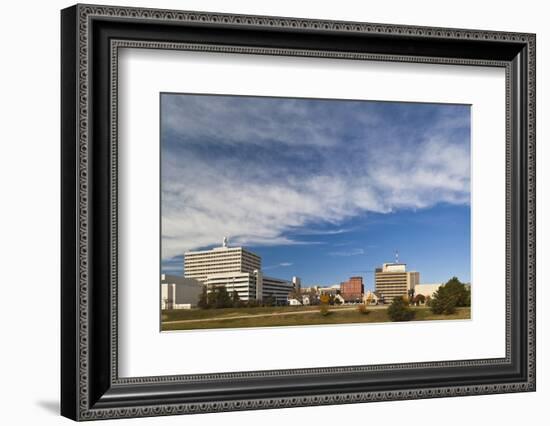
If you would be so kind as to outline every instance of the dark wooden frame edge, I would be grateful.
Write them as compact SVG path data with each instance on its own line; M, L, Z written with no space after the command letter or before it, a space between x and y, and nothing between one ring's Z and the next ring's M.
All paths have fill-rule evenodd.
M525 391L535 390L535 80L535 35L527 34L298 19L80 5L61 11L61 101L62 282L61 287L61 414L75 420L253 409ZM256 48L368 54L394 56L405 55L436 63L445 59L469 61L494 61L508 66L510 85L508 112L510 161L507 177L510 182L510 220L506 243L510 245L507 273L510 278L510 357L489 363L442 363L438 365L387 365L367 372L355 367L276 371L266 373L184 378L180 377L117 379L112 336L117 336L111 322L113 225L110 211L113 188L110 137L110 41L123 39L163 43L195 43L207 45L251 46Z

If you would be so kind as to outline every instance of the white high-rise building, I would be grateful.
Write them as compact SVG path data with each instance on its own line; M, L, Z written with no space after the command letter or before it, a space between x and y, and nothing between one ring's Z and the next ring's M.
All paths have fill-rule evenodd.
M261 258L257 255L241 247L229 247L225 237L223 245L210 250L198 251L192 251L184 253L184 276L187 278L193 278L205 283L209 275L226 274L251 273L257 270L261 270Z
M300 279L296 276L292 281L264 276L261 267L261 257L241 247L229 247L225 237L222 246L210 250L185 252L184 257L184 277L198 280L209 288L224 286L229 293L237 292L239 299L243 301L256 300L263 300L269 297L274 298L277 303L285 303L290 292L296 287L300 288Z

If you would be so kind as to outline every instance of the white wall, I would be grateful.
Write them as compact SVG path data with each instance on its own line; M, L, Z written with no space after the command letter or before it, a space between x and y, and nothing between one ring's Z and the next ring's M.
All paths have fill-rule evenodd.
M12 2L2 4L0 87L0 101L2 116L0 123L0 179L2 202L0 212L0 312L2 328L2 349L0 353L0 395L2 403L0 414L3 424L68 424L68 420L57 416L59 387L59 36L59 9L72 4L61 0ZM211 425L226 422L244 425L297 424L313 420L320 425L345 421L393 424L404 421L413 426L437 418L445 419L448 426L475 424L491 415L491 423L501 426L524 423L543 424L548 416L542 406L550 400L550 371L548 367L549 313L540 306L550 295L546 285L550 280L548 269L542 268L549 255L548 220L550 216L549 168L543 169L550 159L549 138L550 125L544 118L550 115L548 84L550 73L550 29L542 0L444 2L423 0L409 1L363 2L347 0L325 2L286 0L204 0L114 1L103 0L104 4L126 4L136 6L335 19L407 24L534 32L538 34L538 182L538 284L538 393L520 394L293 409L134 420L108 421L101 424L166 424ZM20 274L35 274L38 279L32 281L34 298L24 310L19 307L17 286L21 285Z

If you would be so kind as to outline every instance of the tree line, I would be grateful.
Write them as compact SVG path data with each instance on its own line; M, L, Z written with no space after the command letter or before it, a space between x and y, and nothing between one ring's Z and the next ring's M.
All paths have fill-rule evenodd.
M271 295L269 295L261 301L253 300L244 301L240 299L238 292L234 290L230 293L227 290L225 286L212 286L208 289L206 285L203 288L197 304L199 308L206 309L233 308L268 306L276 306L276 299Z

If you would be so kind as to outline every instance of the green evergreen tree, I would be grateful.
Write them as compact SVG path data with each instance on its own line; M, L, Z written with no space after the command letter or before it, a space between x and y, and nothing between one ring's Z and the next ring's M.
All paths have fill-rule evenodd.
M207 309L210 307L208 301L207 288L205 284L202 289L201 295L199 296L199 300L197 304L199 308L206 309Z
M231 296L232 302L232 306L235 307L242 307L242 303L240 299L237 291L233 290L232 297Z
M211 308L217 308L218 293L219 293L218 287L211 285L208 291L208 299L207 297L208 302L208 306Z
M225 286L221 286L217 287L215 305L216 308L227 308L232 306L232 300Z
M459 281L457 277L452 277L447 283L439 287L439 288L435 293L431 301L430 306L433 313L449 315L455 312L457 307L465 307L470 306L471 302L470 289L465 285Z
M390 305L387 310L387 314L392 321L409 321L413 319L415 315L414 311L410 309L407 302L401 297L395 297Z

